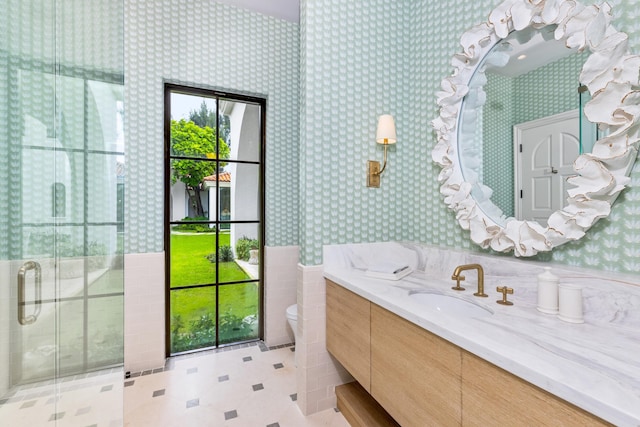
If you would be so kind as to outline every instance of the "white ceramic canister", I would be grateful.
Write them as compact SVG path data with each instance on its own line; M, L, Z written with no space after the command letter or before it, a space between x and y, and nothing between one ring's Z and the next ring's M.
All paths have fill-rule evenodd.
M583 314L583 301L582 288L576 285L563 283L559 285L559 307L558 318L566 322L575 323L584 323Z
M558 284L559 280L557 276L550 272L551 267L545 267L544 272L538 275L537 294L537 309L541 312L548 314L558 314Z

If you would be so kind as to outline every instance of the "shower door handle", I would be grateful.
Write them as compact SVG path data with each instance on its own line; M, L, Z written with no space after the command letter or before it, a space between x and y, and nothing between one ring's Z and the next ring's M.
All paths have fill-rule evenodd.
M41 311L42 283L40 264L34 261L28 261L20 267L18 274L18 322L22 325L29 325L34 323L37 319ZM35 309L32 315L25 316L25 297L26 273L30 270L34 270L35 288Z

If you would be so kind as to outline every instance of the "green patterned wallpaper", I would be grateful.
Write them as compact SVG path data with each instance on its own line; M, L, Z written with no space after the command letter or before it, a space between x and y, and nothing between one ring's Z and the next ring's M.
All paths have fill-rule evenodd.
M406 20L409 2L381 0L360 1L302 0L301 5L301 44L303 48L301 67L302 109L301 124L300 197L301 262L308 265L321 263L322 244L398 239L404 227L417 223L419 212L404 204L405 192L413 186L418 177L411 173L416 165L416 148L421 143L412 137L408 102L405 98L410 88L409 74L410 56L406 50L409 30ZM377 116L391 113L396 119L398 145L390 149L388 166L382 177L381 189L366 188L366 165L368 159L382 161L383 151L375 142Z
M480 2L404 1L396 2L381 0L358 2L343 0L301 0L301 85L302 91L300 192L301 196L300 234L301 264L321 264L321 245L354 242L410 240L460 248L471 248L468 237L459 229L452 213L447 211L440 197L436 178L440 170L429 160L434 141L430 120L436 115L434 95L442 78L451 72L450 57L457 49L459 34L486 15L489 9ZM398 143L389 153L389 164L381 179L381 188L372 189L366 187L367 160L382 160L382 152L374 141L377 116L384 113L393 114L396 120ZM471 18L468 22L459 19L462 15Z
M266 138L266 244L276 246L298 244L298 194L295 190L298 182L299 130L299 28L297 24L207 0L125 0L125 92L127 156L126 226L127 236L124 249L128 253L158 252L163 250L164 191L163 186L163 82L202 86L267 97Z
M493 189L492 202L502 210L504 215L508 217L514 216L514 180L512 127L515 122L514 117L515 113L514 104L515 100L513 78L493 73L486 73L487 83L484 88L488 98L483 110L483 182L488 186Z
M468 234L458 226L453 213L447 210L439 193L437 178L440 169L429 158L436 139L428 123L438 114L434 96L443 78L452 72L451 56L460 50L459 36L472 26L485 20L499 0L426 0L406 2L371 1L365 6L346 0L303 0L301 28L303 50L301 72L302 93L300 187L301 203L300 228L301 262L308 265L321 263L321 245L332 243L409 240L459 249L481 250L470 242ZM637 161L630 186L615 204L611 218L599 221L582 241L565 245L537 258L586 267L636 273L640 268L640 221L635 219L640 211L640 168ZM367 189L365 185L366 159L380 159L382 153L375 148L374 137L376 116L383 113L395 114L398 130L398 145L389 157L390 169L383 174L381 189ZM610 1L613 8L616 28L629 33L631 50L640 54L640 10L630 1Z

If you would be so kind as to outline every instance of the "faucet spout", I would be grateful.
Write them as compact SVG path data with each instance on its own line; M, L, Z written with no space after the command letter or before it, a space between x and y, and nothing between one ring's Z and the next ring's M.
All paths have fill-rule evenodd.
M458 290L463 290L465 289L460 287L460 282L466 278L460 275L463 271L472 270L477 270L478 284L478 288L476 293L474 293L475 296L484 297L488 297L488 295L484 293L484 272L482 266L478 264L469 264L465 265L461 265L456 267L452 275L452 280L456 280L457 285L451 289Z

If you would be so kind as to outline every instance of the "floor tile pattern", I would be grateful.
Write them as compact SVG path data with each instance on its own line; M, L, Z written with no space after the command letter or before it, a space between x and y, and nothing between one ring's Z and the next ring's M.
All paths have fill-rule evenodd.
M267 347L262 341L177 356L169 359L163 367L125 374L119 369L60 379L55 385L53 381L21 386L0 401L0 424L4 427L4 420L11 420L11 427L59 426L74 427L209 427L223 426L248 427L303 427L310 426L349 427L341 413L333 408L304 418L297 404L296 381L293 346L289 345Z
M0 426L15 427L63 426L68 427L115 426L123 426L123 400L123 373L122 368L114 368L61 378L56 381L51 380L17 386L8 394L8 398L0 399Z
M322 426L349 427L341 413L334 408L307 417L303 416L296 402L297 398L293 348L289 346L267 347L262 343L237 347L224 351L218 350L179 356L171 359L162 371L154 374L134 373L125 382L135 381L124 388L125 402L125 427L189 426L200 427L234 426L241 427L289 427ZM160 390L164 394L156 395Z

